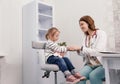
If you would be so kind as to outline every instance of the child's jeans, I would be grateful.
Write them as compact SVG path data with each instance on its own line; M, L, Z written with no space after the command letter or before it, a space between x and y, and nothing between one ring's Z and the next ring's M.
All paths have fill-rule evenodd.
M47 63L51 64L55 64L58 65L59 69L63 72L67 71L67 70L71 71L71 70L75 69L71 62L67 57L63 57L61 58L57 56L51 55L53 56L51 56L47 59Z

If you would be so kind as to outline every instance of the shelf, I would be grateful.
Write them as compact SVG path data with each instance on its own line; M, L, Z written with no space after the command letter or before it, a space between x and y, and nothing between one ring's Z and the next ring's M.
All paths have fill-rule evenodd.
M52 17L42 16L44 15L39 15L39 28L48 29L52 27L53 26L53 22L52 24L53 21L53 18Z
M52 16L50 15L48 15L40 13L38 14L41 16L52 18Z
M41 28L39 29L37 30L39 31L48 31L48 29Z
M38 6L38 12L44 14L52 16L52 6L44 5L46 4L39 3Z
M53 18L45 15L41 15L40 13L39 18L39 20L40 22L48 20L52 20Z

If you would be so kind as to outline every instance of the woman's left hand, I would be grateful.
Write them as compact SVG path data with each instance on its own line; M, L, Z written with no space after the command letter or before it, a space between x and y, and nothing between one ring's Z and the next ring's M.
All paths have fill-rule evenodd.
M73 46L74 50L76 51L80 50L80 46Z
M76 51L80 50L80 47L78 46L70 46L71 50L70 48L71 51Z

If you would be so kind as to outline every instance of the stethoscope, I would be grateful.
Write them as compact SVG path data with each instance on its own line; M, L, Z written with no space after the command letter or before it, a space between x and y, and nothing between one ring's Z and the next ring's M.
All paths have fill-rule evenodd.
M92 47L96 40L97 37L96 30L92 36L92 38L93 38L95 39L92 39L92 42L90 36L88 39L88 36L86 36L85 42L85 46L89 48ZM89 43L88 42L89 39Z

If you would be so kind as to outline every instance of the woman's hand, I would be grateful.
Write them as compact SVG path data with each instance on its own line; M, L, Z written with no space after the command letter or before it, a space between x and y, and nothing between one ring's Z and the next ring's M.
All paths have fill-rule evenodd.
M68 46L67 49L69 51L74 51L74 48L72 46Z
M80 47L78 46L69 46L67 47L68 51L76 51L80 50Z

